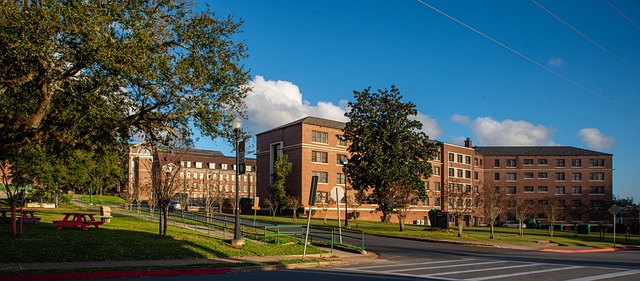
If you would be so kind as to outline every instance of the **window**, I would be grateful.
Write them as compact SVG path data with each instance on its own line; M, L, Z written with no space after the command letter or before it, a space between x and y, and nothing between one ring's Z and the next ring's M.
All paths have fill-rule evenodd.
M532 186L524 186L524 193L533 193L534 191L534 187Z
M506 189L506 194L516 194L516 186L507 186Z
M602 208L603 208L605 204L604 201L605 200L589 200L589 207Z
M478 166L478 162L479 164L478 159L478 158L474 158L474 166Z
M589 194L604 194L604 186L590 186L589 190Z
M524 200L524 205L529 206L533 206L535 202L533 201L535 200Z
M344 137L339 135L337 137L337 145L340 146L347 146L347 142L346 139L342 138Z
M581 179L581 173L572 173L571 178L572 181L580 181Z
M440 167L433 167L433 175L439 176L441 174L440 169Z
M474 179L477 180L479 179L479 173L478 172L474 172Z
M507 159L506 162L506 167L516 167L516 159Z
M582 221L582 217L580 213L572 213L571 216L571 220L574 222L578 222Z
M209 163L209 169L215 169L216 165L215 163Z
M604 179L604 173L590 173L590 181L603 181Z
M318 178L318 183L328 183L328 173L326 172L319 172L313 171L312 174L312 176L317 176Z
M471 164L471 156L465 156L465 163L467 164Z
M572 200L572 203L573 207L581 207L582 205L582 204L581 200Z
M494 176L495 181L499 181L500 179L500 173L495 173Z
M328 192L316 192L316 199L315 197L316 203L328 203Z
M560 194L565 194L565 187L563 186L556 186L556 193L554 194L562 195Z
M517 173L507 173L507 175L506 180L511 181L515 181L517 179L516 174Z
M523 162L523 164L529 166L534 164L534 160L532 159L524 159Z
M494 162L494 167L498 168L499 166L500 168L500 161L499 159L495 159Z
M538 178L541 179L546 179L548 178L548 174L545 172L539 172L538 174Z
M449 162L450 160L452 163L455 159L454 153L448 153Z
M337 184L345 184L346 180L345 174L341 173L338 173L337 176L337 181L336 179Z
M469 170L465 170L465 178L469 178L470 180L471 176L471 171Z
M458 154L457 157L457 162L459 163L463 163L463 155Z
M555 180L560 181L565 180L565 173L555 173Z
M507 207L511 208L515 208L517 205L517 201L515 200L509 200L507 203ZM507 219L510 220L512 219Z
M547 193L548 191L548 187L546 186L538 186L538 193Z
M546 159L538 159L538 165L544 166L548 165L548 160Z
M578 195L582 194L582 191L581 186L572 186L572 194L574 195Z
M590 167L604 167L604 159L590 159L589 161Z
M201 169L202 167L202 162L196 162L195 164L196 168Z
M581 159L572 159L571 164L572 167L579 167L583 166L581 164Z
M410 201L410 205L413 206L417 206L419 201L418 197L412 197Z
M455 169L451 168L449 168L449 175L450 177L454 177L455 175Z
M429 189L429 182L424 182L424 187L427 192Z
M339 165L343 165L343 160L344 162L347 158L347 156L343 154L337 154L336 160L336 164Z
M439 197L435 197L434 200L434 206L441 206L441 198Z
M534 177L534 173L532 172L526 172L528 173L524 173L523 177L525 178L523 179L533 179Z
M315 163L328 163L328 153L326 152L316 151L312 151L312 159L311 161Z
M328 133L326 132L316 131L312 131L312 142L323 143L328 144Z
M555 167L565 167L565 160L563 159L556 159L555 162Z
M227 170L227 166L229 165L226 164L222 164L221 167L223 170Z
M538 205L540 206L544 206L548 205L548 200L538 200Z
M463 176L463 171L462 169L458 169L457 172L457 177L462 178Z
M429 197L427 196L426 195L422 202L422 206L429 206Z
M440 182L434 182L434 191L440 191Z

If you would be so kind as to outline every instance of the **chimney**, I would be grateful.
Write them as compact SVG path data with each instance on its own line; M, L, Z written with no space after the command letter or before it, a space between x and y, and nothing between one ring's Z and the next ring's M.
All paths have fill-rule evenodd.
M464 141L464 146L470 148L472 148L472 142L470 138L466 138L465 143Z

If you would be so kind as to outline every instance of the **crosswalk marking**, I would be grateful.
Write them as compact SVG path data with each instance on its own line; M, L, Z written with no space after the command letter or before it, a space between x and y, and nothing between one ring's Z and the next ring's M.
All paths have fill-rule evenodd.
M590 276L579 278L568 280L566 281L587 281L600 280L618 277L637 274L640 274L640 270L631 270L627 271L624 271L605 274L599 275Z
M361 271L368 269L382 268L389 267L401 267L419 265L425 265L434 264L445 263L460 262L473 261L477 259L459 259L457 260L443 260L426 262L414 263L392 264L390 264L371 266L356 267L350 268L345 268L346 270Z
M446 268L460 267L474 265L472 266L478 265L493 264L498 263L502 263L502 261L491 261L487 262L483 262L470 264L457 264L441 266L438 266L437 269ZM406 271L413 271L420 270L420 268L406 268L402 269L384 271L381 272L385 273L390 273Z
M562 267L549 269L532 271L524 272L520 272L509 274L490 276L468 279L466 280L477 281L495 279L511 277L524 275L528 275L538 273L543 273L557 271L564 270L568 270L580 268L584 268L581 266L571 266L569 267Z
M500 270L507 269L519 268L526 267L543 265L539 263L529 263L527 264L516 265L510 266L497 267L485 268L468 270L451 272L436 273L427 275L419 275L423 277L449 275L465 273L477 272L486 271Z
M640 270L592 266L566 265L547 263L506 260L468 259L456 259L454 260L434 260L422 262L404 263L389 263L367 266L341 268L340 270L376 274L385 274L395 276L422 278L427 278L432 280L453 281L481 281L497 279L506 279L519 278L523 280L539 280L541 273L563 271L562 275L556 276L563 279L570 278L573 273L575 277L584 276L587 271L590 276L576 278L568 281L586 281L605 280L615 278L620 278L630 280L640 280ZM555 275L544 275L548 277ZM559 278L550 278L557 280Z

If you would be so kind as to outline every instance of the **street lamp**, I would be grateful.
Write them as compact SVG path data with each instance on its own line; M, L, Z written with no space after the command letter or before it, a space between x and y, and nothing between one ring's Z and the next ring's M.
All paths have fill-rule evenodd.
M341 161L343 165L343 171L345 179L345 223L344 227L346 228L350 228L349 224L348 211L348 183L346 169L346 165L348 164L348 160L347 157L343 157Z
M232 121L232 126L235 132L235 147L236 155L235 178L235 209L235 221L234 238L232 244L237 246L241 246L244 244L244 240L242 238L240 227L240 208L239 185L239 155L239 144L240 132L242 128L242 121L236 116Z

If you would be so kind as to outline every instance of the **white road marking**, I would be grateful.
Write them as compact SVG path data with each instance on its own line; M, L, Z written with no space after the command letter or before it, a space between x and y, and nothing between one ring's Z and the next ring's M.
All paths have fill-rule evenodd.
M590 276L579 278L568 280L566 281L586 281L599 280L612 278L617 277L625 276L629 275L640 274L640 270L629 270L627 271L617 272L599 275Z
M516 265L510 266L497 267L489 268L485 268L469 270L450 272L437 273L428 275L418 275L422 277L436 276L449 275L467 273L475 272L488 271L498 270L509 269L525 267L544 265L540 263L529 263L527 264Z
M476 281L487 280L503 278L518 276L525 275L529 275L539 273L551 272L556 271L565 270L569 270L581 268L585 268L582 266L572 266L568 267L565 267L555 268L543 270L530 271L526 272L521 272L509 274L499 275L490 276L467 279L468 280Z
M367 266L361 267L347 268L343 268L341 269L348 270L359 271L363 271L367 269L383 268L388 267L412 266L415 265L426 265L433 264L446 263L455 262L468 261L472 261L476 259L461 259L459 260L443 260L427 262L414 263L404 264L389 264L385 265Z
M503 261L491 261L489 262L474 263L468 264L455 264L451 265L439 266L435 268L431 267L425 268L407 268L394 270L382 271L381 272L385 273L389 273L407 271L414 271L424 269L434 269L449 268L456 267L471 266L488 264L503 263Z

